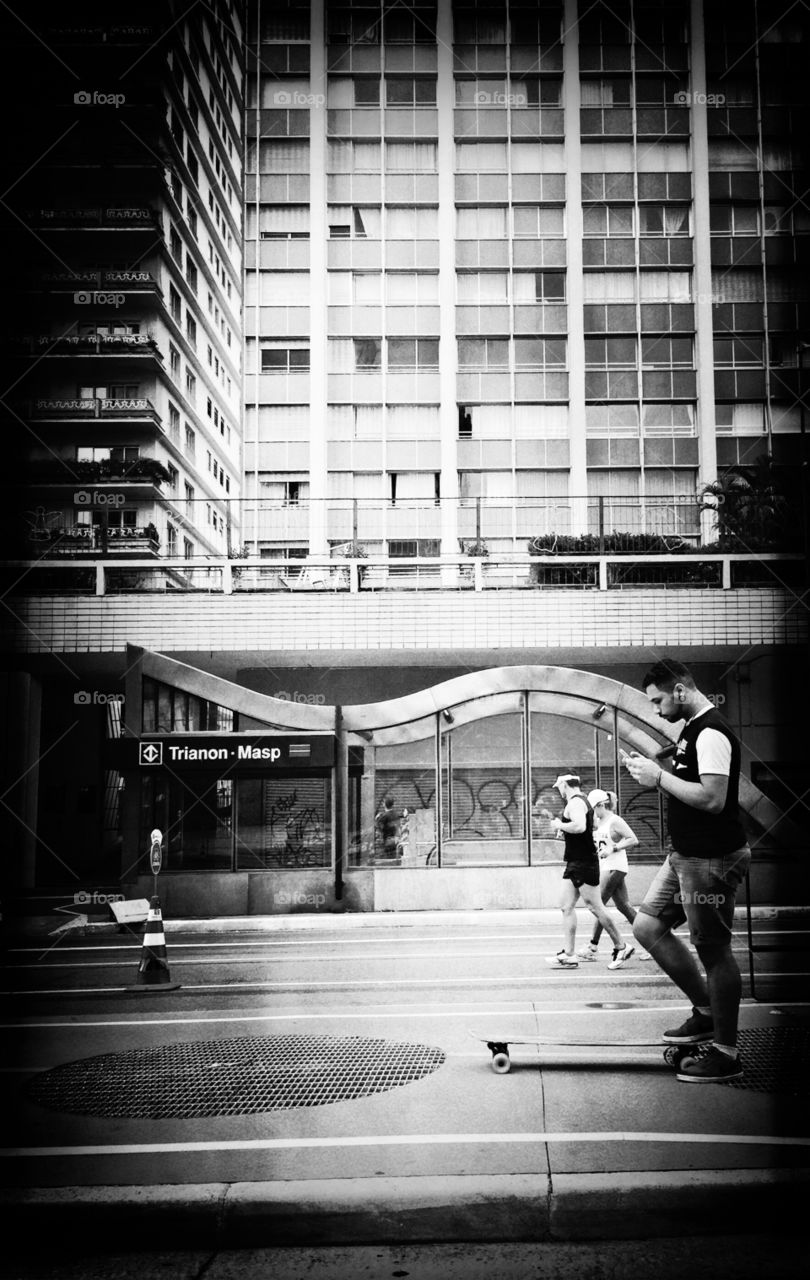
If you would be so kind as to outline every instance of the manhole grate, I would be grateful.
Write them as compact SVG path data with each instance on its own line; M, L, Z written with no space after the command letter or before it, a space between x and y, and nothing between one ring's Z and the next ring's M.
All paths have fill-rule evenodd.
M810 1072L810 1026L785 1026L744 1029L739 1032L738 1042L745 1073L741 1080L728 1082L729 1087L756 1091L804 1095L808 1094L808 1076Z
M61 1065L36 1077L27 1087L28 1098L52 1110L103 1117L186 1118L248 1114L299 1107L314 1107L385 1092L416 1081L436 1071L445 1062L445 1053L431 1046L367 1038L289 1035L265 1037L248 1037L170 1045L102 1055Z

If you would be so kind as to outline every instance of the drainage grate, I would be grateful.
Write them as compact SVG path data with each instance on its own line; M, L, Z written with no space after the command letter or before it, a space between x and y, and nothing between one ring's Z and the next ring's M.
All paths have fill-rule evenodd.
M59 1066L35 1078L27 1087L27 1096L44 1107L65 1112L104 1117L183 1118L250 1114L287 1108L321 1106L389 1091L432 1074L445 1062L445 1054L435 1047L359 1037L301 1036L291 1035L196 1042L101 1055Z
M798 1096L807 1094L810 1075L810 1027L803 1025L772 1028L756 1028L740 1030L738 1040L745 1073L741 1081L728 1081L728 1087L764 1092L774 1092Z

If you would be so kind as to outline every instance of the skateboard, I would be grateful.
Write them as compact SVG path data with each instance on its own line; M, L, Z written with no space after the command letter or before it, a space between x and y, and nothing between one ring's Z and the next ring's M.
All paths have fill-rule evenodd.
M665 1043L660 1040L617 1040L590 1038L575 1039L549 1036L511 1035L494 1038L480 1035L470 1030L470 1036L490 1049L492 1056L491 1067L496 1074L507 1074L511 1068L510 1045L528 1045L555 1048L587 1048L623 1050L644 1049L661 1049L664 1064L676 1070L697 1060L708 1046L699 1043L686 1045ZM597 1062L592 1063L586 1058L574 1055L575 1060L586 1065L605 1065L604 1057ZM616 1053L610 1060L622 1065L623 1057Z

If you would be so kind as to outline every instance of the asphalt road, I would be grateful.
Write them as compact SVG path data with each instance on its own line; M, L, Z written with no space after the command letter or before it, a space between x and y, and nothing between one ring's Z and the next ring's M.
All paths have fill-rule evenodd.
M102 1188L144 1188L144 1195L182 1195L184 1188L210 1187L210 1215L215 1217L233 1187L277 1189L275 1240L292 1244L311 1238L295 1232L295 1214L309 1187L330 1188L338 1227L387 1185L400 1195L420 1184L454 1206L412 1235L403 1216L386 1218L378 1237L417 1251L398 1274L476 1276L452 1256L417 1241L474 1239L482 1273L493 1262L484 1245L503 1238L518 1250L523 1226L478 1213L466 1197L468 1186L520 1186L530 1199L525 1231L538 1231L535 1209L549 1186L574 1188L583 1177L664 1179L678 1169L697 1179L805 1168L810 1124L773 1093L679 1084L655 1045L631 1050L515 1047L509 1077L491 1072L489 1050L470 1036L530 1035L655 1041L682 1017L686 1003L651 961L632 960L611 972L606 939L599 962L561 973L544 964L561 942L556 914L481 916L352 924L330 918L261 933L167 933L170 976L180 989L156 994L137 987L139 939L111 932L85 939L67 934L13 943L5 958L6 1018L1 1027L4 1073L6 1186L75 1193L77 1201ZM792 943L790 950L757 955L759 1000L744 1000L743 1026L765 1036L809 1014L795 993L807 986L802 918L757 921L759 939ZM347 1272L326 1269L337 1255L284 1251L286 1273L273 1262L273 1278L308 1274L315 1261L322 1276L397 1275L396 1251L386 1247L375 1257L361 1250ZM506 1275L568 1275L578 1254L564 1250L548 1272L549 1252L514 1254ZM170 1274L228 1275L228 1253L180 1254ZM578 1276L619 1274L621 1253L583 1245L604 1270L578 1271ZM350 1240L374 1240L374 1211ZM744 973L748 960L743 933L734 941ZM640 1221L636 1235L660 1233L661 1223ZM751 1217L739 1226L754 1233L768 1227ZM93 1233L82 1230L79 1244L92 1255ZM78 1256L68 1213L69 1256ZM640 1270L632 1251L621 1272ZM148 1253L148 1231L134 1246Z

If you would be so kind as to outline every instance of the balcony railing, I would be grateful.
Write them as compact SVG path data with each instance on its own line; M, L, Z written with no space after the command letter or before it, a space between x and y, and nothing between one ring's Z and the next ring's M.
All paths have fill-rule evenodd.
M103 399L97 398L49 399L39 398L29 403L28 416L32 418L116 418L149 417L155 421L159 420L156 408L148 398L137 397L126 399Z
M158 458L142 456L130 461L106 459L96 461L52 458L32 461L29 467L28 475L32 483L66 484L71 486L116 483L160 486L171 482L171 475L167 468Z
M132 355L152 355L163 361L163 356L152 333L132 334L93 334L89 335L69 334L42 334L21 337L20 344L21 348L35 356L75 354Z
M727 590L759 588L797 590L804 572L804 559L799 553L743 554L696 553L639 556L601 555L470 557L374 557L340 560L316 556L301 562L252 557L235 560L226 557L141 559L134 555L143 540L156 552L158 542L144 530L133 530L115 539L109 530L108 554L112 557L125 552L132 557L125 572L112 568L109 559L100 558L97 543L101 533L89 526L87 534L72 530L55 530L51 546L38 545L42 558L7 562L15 571L15 591L19 594L117 594L123 591L151 592L182 591L227 594L247 592L379 592L392 591L589 590L597 593L630 589ZM76 547L83 553L81 570L76 570Z

